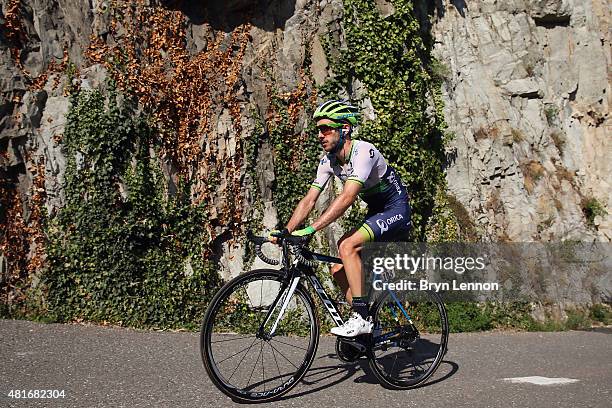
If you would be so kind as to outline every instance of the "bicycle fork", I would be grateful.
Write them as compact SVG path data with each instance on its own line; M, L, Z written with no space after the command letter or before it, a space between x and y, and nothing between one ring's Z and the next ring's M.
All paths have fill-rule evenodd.
M300 280L300 276L295 276L284 289L274 302L262 324L259 326L258 335L267 340L274 336L277 326L282 319L292 297ZM279 312L268 334L264 334L264 329L270 321L275 310L279 304L281 304Z
M275 300L270 309L264 321L260 326L258 332L258 337L268 339L274 336L277 327L282 319L292 297L302 277L298 275L293 277L288 284L284 285L284 289L281 290L281 294ZM326 309L336 324L340 326L344 323L336 307L323 288L316 275L312 274L305 275L314 288ZM265 327L271 321L275 310L280 305L280 309L269 332L265 334Z

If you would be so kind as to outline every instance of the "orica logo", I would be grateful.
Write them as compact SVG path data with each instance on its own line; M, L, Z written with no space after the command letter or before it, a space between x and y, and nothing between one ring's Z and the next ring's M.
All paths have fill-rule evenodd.
M391 224L403 219L403 216L401 214L397 214L397 215L391 217L387 219L387 223L390 224Z
M386 232L389 228L385 222L386 221L380 220L376 220L376 222L378 226L381 230L381 234L382 233Z
M383 233L389 230L389 225L393 224L394 223L403 219L403 215L402 214L399 214L392 216L389 218L387 218L386 222L383 220L376 220L376 224L377 224L381 231L381 233Z
M387 178L390 184L394 186L398 194L401 195L401 189L397 180L394 172L392 172Z

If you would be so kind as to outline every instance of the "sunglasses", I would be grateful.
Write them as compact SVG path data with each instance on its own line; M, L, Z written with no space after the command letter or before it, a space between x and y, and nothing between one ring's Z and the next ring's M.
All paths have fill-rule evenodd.
M344 125L340 124L325 124L327 125L323 125L317 126L318 131L322 133L323 134L327 134L334 130L335 130L342 127Z

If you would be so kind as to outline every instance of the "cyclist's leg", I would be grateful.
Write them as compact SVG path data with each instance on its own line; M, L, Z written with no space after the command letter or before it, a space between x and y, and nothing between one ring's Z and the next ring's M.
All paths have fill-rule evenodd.
M351 294L351 306L354 312L351 318L346 321L342 326L332 328L331 333L343 337L354 337L363 334L371 333L373 325L368 319L369 314L367 300L363 296L363 290L364 286L360 253L362 246L365 241L365 237L357 230L353 230L352 233L347 234L339 245L339 254L344 266L345 275L348 282Z
M342 261L352 297L351 307L356 313L342 327L334 328L330 333L345 337L352 337L362 334L371 332L373 325L369 319L368 300L366 296L364 275L361 258L361 250L365 242L372 240L384 240L384 238L395 236L404 229L410 228L410 211L406 201L405 205L392 206L379 213L369 214L360 228L351 231L339 244L339 254Z
M346 275L343 265L339 264L334 264L331 268L331 273L333 278L339 286L341 291L345 296L346 301L350 304L352 300L352 296Z
M334 264L331 268L331 272L332 276L339 286L342 292L345 296L345 298L350 304L352 301L352 294L344 267L344 265L340 264ZM342 245L343 241L349 237L357 231L356 228L346 233L340 238L338 242L338 246Z
M398 202L378 213L369 214L360 227L352 230L341 238L338 245L340 257L343 263L343 268L332 269L332 273L347 295L349 291L352 297L362 297L366 295L362 265L360 253L364 243L370 241L394 241L403 239L411 227L410 216L410 208L407 202ZM346 277L349 288L345 290L343 278Z
M366 242L393 242L406 241L411 228L411 214L410 207L407 201L403 202L399 201L379 212L373 213L368 213L363 223L358 230L364 237ZM367 297L373 292L371 286L364 291ZM363 271L364 279L367 278L368 271Z
M344 266L345 275L347 279L351 294L351 297L360 297L364 296L364 282L362 270L362 266L360 253L363 245L366 241L366 237L358 230L351 230L339 244L339 254Z

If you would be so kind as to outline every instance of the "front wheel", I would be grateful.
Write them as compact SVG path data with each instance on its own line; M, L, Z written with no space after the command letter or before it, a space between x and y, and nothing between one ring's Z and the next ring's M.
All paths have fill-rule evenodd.
M236 277L225 285L213 298L207 310L202 324L200 345L202 358L206 371L215 385L223 392L234 400L240 402L263 402L275 399L286 393L300 381L312 363L318 345L319 327L312 299L302 285L298 284L282 317L277 319L289 287L284 281L284 273L274 270L255 270ZM272 328L276 322L276 327L272 334Z
M374 374L383 386L395 389L407 389L414 388L424 383L436 370L446 353L449 329L445 306L437 293L430 291L409 291L398 294L388 291L372 306L372 312L374 327L371 346L367 351L369 362Z

